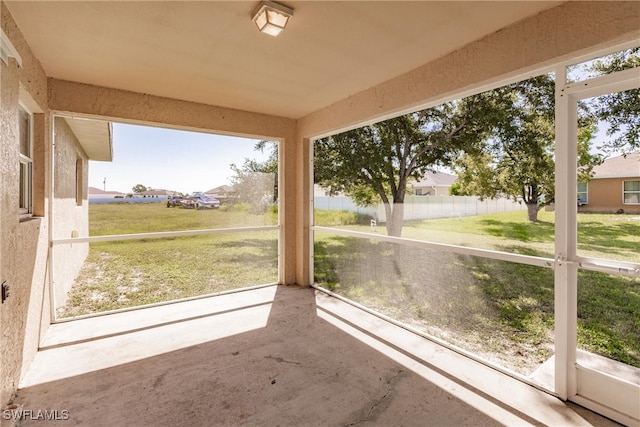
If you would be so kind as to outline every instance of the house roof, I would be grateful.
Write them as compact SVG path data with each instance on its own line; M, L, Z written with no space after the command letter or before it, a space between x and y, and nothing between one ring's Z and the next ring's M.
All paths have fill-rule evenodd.
M119 195L123 195L125 194L118 191L105 191L95 187L89 186L88 189L88 194L91 195L112 195L114 194Z
M439 172L428 172L421 180L413 184L414 188L424 187L445 186L450 186L456 182L457 178L455 175Z
M6 1L7 6L25 39L49 77L64 80L253 112L297 119L436 60L477 40L565 2L557 1L284 1L294 12L287 28L276 38L259 32L251 19L257 1L107 1L55 2Z
M593 168L594 175L592 179L614 178L636 178L640 177L640 152L635 152L622 156L613 157L606 160L601 164Z
M78 140L80 144L90 160L101 161L112 161L113 157L112 127L110 122L81 118L63 117Z

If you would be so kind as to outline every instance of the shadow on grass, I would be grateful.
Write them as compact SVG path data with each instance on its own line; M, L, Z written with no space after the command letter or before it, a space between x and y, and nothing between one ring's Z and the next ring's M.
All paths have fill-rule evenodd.
M622 250L627 250L636 251L640 250L640 244L632 239L640 236L640 223L622 222L614 224L605 224L601 222L593 221L581 221L578 226L578 243L580 249L606 254L615 254Z
M337 236L332 236L315 242L315 278L317 283L344 296L438 337L526 374L550 357L553 304L553 273L543 268L517 264L506 267L508 263L389 243Z
M640 368L640 279L636 277L624 276L613 276L605 273L581 270L578 274L578 342L580 347L588 351L594 352Z
M554 296L554 274L552 269L406 246L341 236L326 236L315 241L315 282L346 297L504 365L527 375L553 353ZM640 368L640 281L581 270L579 288L579 337L582 348ZM540 253L521 245L506 245L496 249L512 253L548 257L554 254Z
M539 242L547 242L554 239L554 224L550 222L546 222L542 221L533 223L527 223L512 221L505 221L493 219L483 219L478 222L486 233L495 237L501 237L507 239L511 239L526 242L536 241Z

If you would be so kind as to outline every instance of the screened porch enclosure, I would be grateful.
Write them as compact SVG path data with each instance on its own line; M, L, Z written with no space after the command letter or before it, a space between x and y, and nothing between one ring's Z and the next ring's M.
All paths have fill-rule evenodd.
M376 209L360 206L354 201L339 203L347 208L335 209L322 195L314 206L314 283L317 288L346 300L520 380L598 410L624 423L637 423L640 416L640 336L637 321L640 317L640 221L629 203L630 214L613 211L577 214L580 195L583 167L578 162L586 143L593 144L590 153L605 156L596 150L602 139L592 142L583 138L584 115L603 110L605 95L637 97L640 80L638 68L629 68L605 75L568 74L580 65L555 68L555 110L551 110L550 144L537 154L529 154L521 148L507 148L506 140L498 152L508 152L511 158L522 156L519 161L543 164L540 156L549 156L551 181L544 184L532 169L522 182L540 182L539 192L548 184L553 189L538 201L536 222L527 221L527 209L486 214L426 216L422 219L410 215L402 223L400 237L389 236L388 222L397 220L388 216L381 221ZM385 150L376 133L383 134L386 124L321 140L320 179L313 182L318 187L337 184L349 190L349 185L322 171L333 154L326 148L334 144L336 154L347 140L372 145L363 151ZM518 164L504 166L494 157L492 162L474 166L476 176L495 168L496 179L523 174ZM337 161L343 168L353 167L353 182L361 182L357 162ZM376 158L371 157L370 166L362 166L368 180L375 179ZM612 140L628 129L632 134L636 122L629 118L629 125L607 135ZM432 197L433 205L444 204L440 210L448 209L442 197ZM410 164L411 157L396 159L394 165ZM415 211L410 205L394 205L392 209ZM524 205L528 200L515 194L512 201ZM351 195L362 198L362 190L356 186ZM623 201L628 194L617 188L616 193ZM488 159L491 154L487 151L477 158ZM464 171L457 176L464 181Z
M0 188L0 273L4 296L0 309L0 410L13 416L42 408L70 410L71 424L333 424L570 425L599 426L640 423L639 308L640 252L635 178L623 177L615 192L625 213L584 215L579 208L596 203L583 172L584 104L639 92L639 67L573 74L576 65L639 46L640 3L624 1L390 2L287 1L294 14L277 39L260 33L250 17L258 2L32 2L0 0L0 108L2 114ZM324 208L314 196L320 161L347 160L318 150L319 141L411 114L441 120L460 107L470 115L429 129L462 145L461 131L477 145L455 147L471 157L456 158L432 138L433 159L445 158L433 172L456 176L461 186L443 190L442 182L402 182L395 201L414 202L380 205L372 211ZM94 162L119 158L115 124L278 142L277 154L269 170L261 170L233 143L216 153L185 148L177 140L170 144L176 151L157 160L161 141L150 136L122 176L105 173L93 181ZM531 79L541 79L545 90L529 92L541 104L514 118L510 95L468 105L461 100ZM231 174L248 184L234 196L252 194L247 200L224 199L222 182L210 176L225 153L237 154ZM538 139L547 141L524 172L522 158L505 161L496 147L510 139L526 150ZM201 181L183 188L133 174L154 164L162 167L160 178L200 177ZM90 203L95 188L120 199L151 198L144 203ZM323 173L342 197L353 197L338 180L348 164ZM515 175L532 178L518 199L503 184ZM512 127L486 140L487 125L512 117ZM30 147L22 147L16 136L24 134L21 111L30 115ZM358 169L385 155L373 149L356 157ZM491 183L493 167L500 171L493 194L477 182ZM519 125L529 118L538 119L522 140ZM197 193L221 198L205 210ZM358 187L360 202L371 197L370 188ZM176 166L184 153L191 155L191 165ZM90 145L97 140L110 141L96 152ZM115 186L120 176L132 181Z

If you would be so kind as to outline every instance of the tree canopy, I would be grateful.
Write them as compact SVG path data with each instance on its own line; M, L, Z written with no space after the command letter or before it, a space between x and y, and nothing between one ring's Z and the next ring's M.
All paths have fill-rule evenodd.
M144 192L148 190L148 189L145 185L141 184L136 184L136 185L132 187L133 194L134 193L139 194Z
M508 196L526 203L530 220L536 221L538 209L554 201L554 82L550 74L523 81L490 91L488 96L497 100L503 106L494 110L500 115L495 122L491 137L480 154L467 153L457 163L460 187L458 194L472 194L484 197ZM578 106L578 160L579 182L590 180L592 167L601 162L604 155L613 152L628 152L640 149L640 88L608 94L580 102ZM634 48L603 57L589 63L583 71L592 76L608 74L640 66L640 48ZM602 153L593 150L592 144L599 125L606 127L606 139L598 148Z
M624 153L640 150L640 89L633 89L625 91L612 93L595 98L590 104L598 119L609 126L606 132L608 138L600 148L607 152L619 151ZM595 61L587 67L589 72L599 75L608 74L628 69L640 67L640 48L633 48L614 54L608 55Z
M495 105L492 109L492 128L490 136L484 141L482 150L476 153L464 153L455 164L460 186L459 194L476 195L483 198L508 197L526 204L529 220L536 221L540 208L553 202L555 198L555 165L554 156L555 130L554 126L555 104L555 83L552 75L542 75L492 90L481 95ZM590 142L596 132L596 118L581 104L579 116L579 155L578 162L583 179L587 179L593 166L600 161L599 157L589 152Z

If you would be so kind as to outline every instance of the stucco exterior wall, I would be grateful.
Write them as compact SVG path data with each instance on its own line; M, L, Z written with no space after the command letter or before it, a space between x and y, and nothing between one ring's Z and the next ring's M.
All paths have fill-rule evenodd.
M10 287L9 297L0 307L0 396L3 407L15 391L22 374L37 351L41 327L48 326L49 316L41 317L43 310L48 310L43 298L46 293L48 235L47 218L43 217L46 203L44 197L46 185L42 179L46 174L47 149L43 129L44 122L42 114L34 116L33 149L33 173L34 177L33 206L34 217L20 221L18 208L19 176L17 117L19 102L27 94L20 95L19 75L21 70L11 58L8 65L2 64L0 68L0 108L2 119L0 134L0 155L2 166L0 173L1 188L0 199L0 281L6 281Z
M0 282L9 283L11 295L0 307L0 398L4 404L16 388L19 378L21 363L21 352L17 351L24 338L24 328L26 313L24 306L23 289L28 286L20 281L16 256L20 228L18 204L19 149L17 136L18 76L18 64L11 58L8 65L0 61L0 111L1 115L0 128L0 180L2 187L0 194L0 261Z
M623 182L626 180L640 180L637 176L636 178L610 178L594 179L588 182L588 204L579 208L579 212L596 212L609 213L616 212L621 208L625 213L640 214L640 205L636 204L623 204Z
M18 65L14 58L9 58L8 63L0 62L0 271L0 282L6 281L10 287L10 297L0 305L0 408L4 407L17 388L21 375L29 365L37 350L42 329L47 327L49 322L46 285L48 241L48 224L47 213L48 165L50 141L46 115L47 80L41 66L31 52L7 10L5 4L0 3L0 25L22 57L22 66ZM19 174L18 113L20 101L33 113L33 218L19 221Z
M20 91L28 95L32 100L29 106L33 112L44 112L41 110L46 108L48 92L47 77L39 61L31 50L12 17L5 3L0 1L0 23L3 30L21 56L22 62L18 75L20 86Z
M295 120L286 118L226 108L212 105L200 104L155 96L55 79L49 79L49 95L48 102L51 110L63 113L84 114L91 117L131 123L160 125L185 130L208 131L238 136L245 136L268 139L284 138L295 130Z
M25 243L22 253L18 254L18 259L28 259L33 255L33 270L31 274L31 288L29 294L26 319L24 343L22 347L22 362L21 377L25 374L38 349L41 335L50 325L50 311L48 256L48 199L50 181L49 176L49 169L51 150L51 131L49 116L41 113L33 115L33 134L34 138L33 157L34 168L33 173L33 215L39 217L37 229L26 227L28 225L35 225L30 222L21 224L24 237L18 240ZM32 243L37 240L36 246ZM29 272L25 267L24 271Z
M87 195L88 169L88 157L65 120L57 116L54 120L55 143L54 154L54 171L53 226L52 231L54 239L77 237L85 237L89 236L88 221L88 204ZM68 298L68 293L89 252L89 243L76 243L55 246L53 250L54 264L53 274L55 306L56 310L64 306ZM81 169L81 183L76 182L76 164L79 160ZM79 188L81 194L76 194Z

